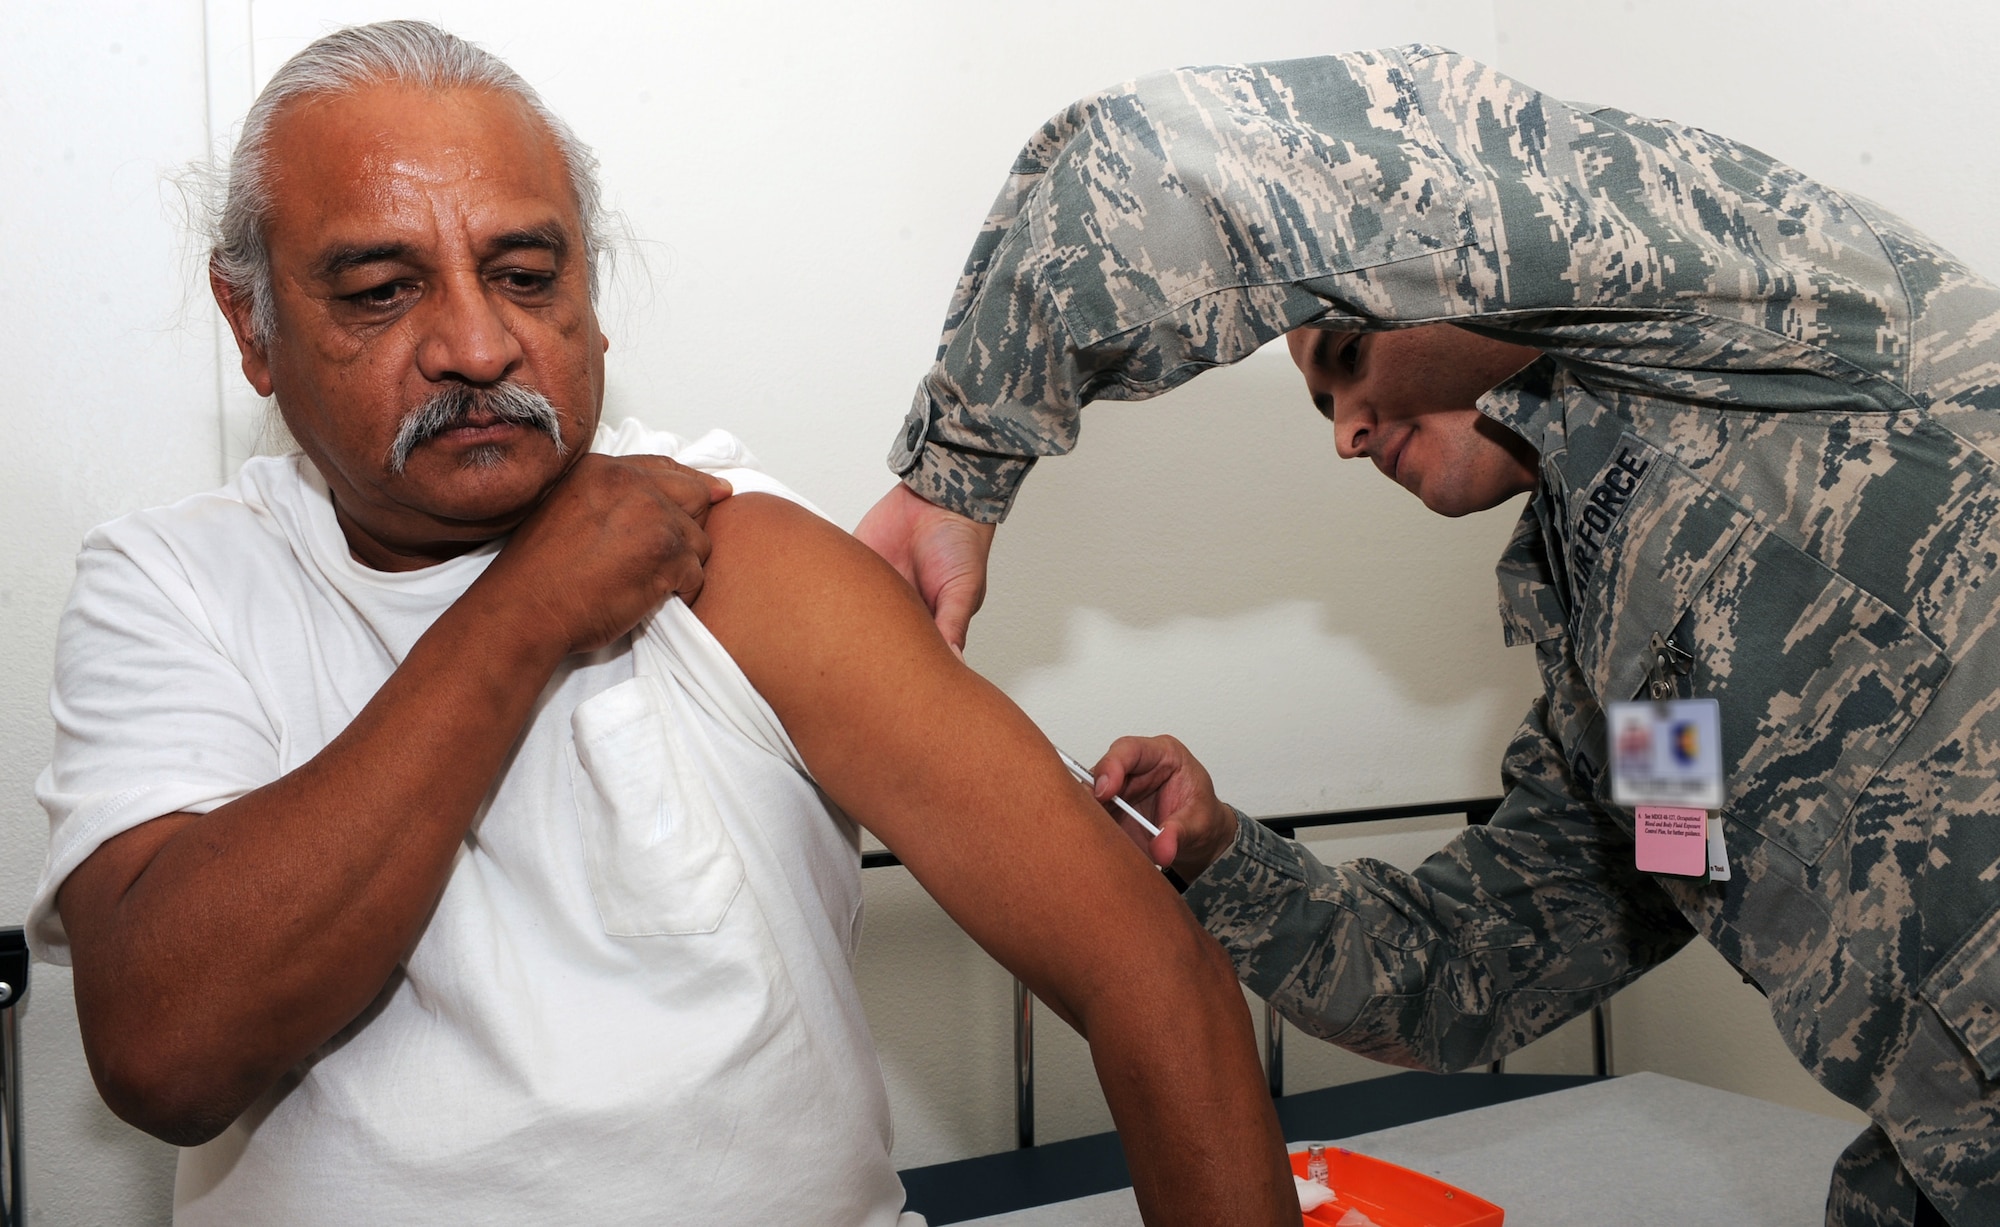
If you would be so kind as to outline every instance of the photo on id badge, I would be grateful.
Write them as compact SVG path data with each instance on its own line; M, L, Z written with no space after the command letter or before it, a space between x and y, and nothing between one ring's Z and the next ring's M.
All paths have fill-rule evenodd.
M1609 710L1613 803L1635 810L1635 855L1640 870L1726 881L1728 868L1719 846L1720 824L1710 813L1723 805L1723 789L1719 705L1713 698L1612 703Z

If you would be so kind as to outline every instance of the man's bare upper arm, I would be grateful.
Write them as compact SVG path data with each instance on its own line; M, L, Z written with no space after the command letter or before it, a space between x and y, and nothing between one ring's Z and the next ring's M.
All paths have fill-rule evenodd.
M916 796L953 791L962 753L977 761L992 752L958 744L976 731L1033 744L1040 736L1007 700L950 653L915 593L866 546L801 507L773 496L745 494L712 509L712 550L705 587L693 608L780 717L818 782L847 812L889 842L908 835L915 818L902 813Z
M803 509L770 496L739 495L713 508L708 525L713 543L707 581L694 609L777 713L822 789L844 810L883 839L967 931L1039 990L1041 975L1061 975L1071 985L1149 914L1154 925L1186 914L1154 869L1064 769L1040 731L1000 692L951 653L916 594L871 550Z

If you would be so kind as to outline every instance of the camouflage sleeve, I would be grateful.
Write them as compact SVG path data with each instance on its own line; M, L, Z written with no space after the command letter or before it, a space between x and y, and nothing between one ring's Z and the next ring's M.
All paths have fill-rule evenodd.
M1085 403L1153 397L1306 323L1372 329L1450 320L1554 351L1608 386L1768 408L1903 408L1904 348L1879 342L1908 323L1908 294L1868 221L1841 197L1754 150L1687 127L1565 105L1472 61L1431 47L1260 64L1193 68L1141 79L1080 101L1047 123L1023 149L958 283L934 367L923 379L889 462L917 494L988 522L1002 518L1033 460L1072 449Z
M1469 240L1439 176L1458 176L1439 148L1403 130L1411 98L1403 62L1392 53L1174 72L1133 82L1079 101L1049 121L1022 149L957 283L934 367L922 381L889 462L917 494L980 520L1000 520L1033 459L1074 447L1080 407L1096 399L1141 400L1167 391L1208 368L1236 362L1282 332L1326 313L1329 305L1297 281L1454 248Z
M1635 870L1630 840L1594 806L1577 798L1562 753L1548 733L1546 702L1538 701L1506 755L1507 799L1488 825L1468 829L1411 873L1368 859L1327 867L1295 843L1246 820L1239 822L1237 842L1188 889L1185 902L1231 954L1243 983L1306 1031L1368 1057L1404 1066L1450 1071L1487 1063L1574 1018L1683 947L1694 932L1655 880Z

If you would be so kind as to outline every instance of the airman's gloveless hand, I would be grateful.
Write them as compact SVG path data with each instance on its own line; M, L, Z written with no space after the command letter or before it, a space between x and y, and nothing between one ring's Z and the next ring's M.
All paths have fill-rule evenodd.
M889 563L921 596L946 641L962 655L970 620L983 603L986 591L988 559L996 526L978 522L928 502L899 482L864 516L853 534Z
M1128 819L1120 820L1130 839L1160 867L1170 867L1184 880L1192 882L1230 846L1236 835L1236 814L1218 799L1206 768L1175 737L1122 737L1113 743L1093 769L1093 794L1102 804L1119 795L1161 829L1159 836L1151 836Z

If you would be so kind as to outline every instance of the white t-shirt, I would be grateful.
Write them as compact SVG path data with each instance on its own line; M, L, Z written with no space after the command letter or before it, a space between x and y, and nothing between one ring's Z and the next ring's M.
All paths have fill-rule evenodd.
M896 1224L903 1194L892 1166L886 1093L851 974L861 906L856 828L817 792L777 720L717 643L676 599L636 638L558 668L510 763L477 815L435 913L410 957L366 1012L212 1142L182 1152L176 1188L176 1225L453 1223ZM53 827L49 858L28 921L37 955L66 964L69 948L52 900L64 878L107 839L159 815L212 810L305 764L352 720L429 626L492 561L498 544L413 573L379 573L352 559L317 471L298 456L252 459L227 488L100 526L88 536L61 629L53 697L57 749L37 788ZM742 444L718 431L690 444L630 423L598 432L596 451L664 453L750 489L794 496L760 472Z

